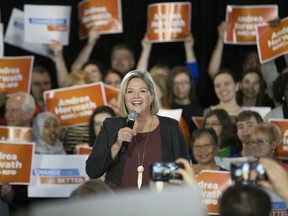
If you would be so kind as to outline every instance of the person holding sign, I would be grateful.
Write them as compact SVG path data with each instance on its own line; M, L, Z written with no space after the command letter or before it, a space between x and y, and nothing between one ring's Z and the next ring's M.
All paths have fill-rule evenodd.
M189 70L193 79L195 86L198 86L199 82L199 73L197 60L194 51L194 39L192 33L191 33L185 38L184 43L184 45L186 57L186 67L190 69ZM153 43L150 41L147 35L145 35L142 41L142 51L136 67L137 69L146 70L148 69L148 63ZM169 68L166 68L162 67L161 69L169 71ZM151 74L153 67L159 65L155 65L150 69L150 74Z
M143 186L148 186L149 180L149 165L151 162L160 161L172 162L181 157L188 159L189 157L188 148L183 134L176 120L166 117L157 116L159 105L155 93L155 86L150 74L146 71L135 70L127 73L122 82L120 87L118 99L118 106L119 112L123 117L107 118L104 122L98 137L94 144L92 152L86 162L86 172L90 178L98 178L106 172L106 181L111 188L115 189L136 188L140 189ZM127 122L127 116L129 116L129 120Z
M45 111L45 104L43 96L43 92L49 90L51 90L52 86L52 83L49 71L45 68L39 65L37 65L33 67L31 85L31 93L35 100L36 104L36 114L41 113L39 112Z
M96 43L100 36L100 33L94 28L92 28L89 32L88 42L85 46L80 52L78 56L71 67L71 72L82 70L86 73L93 82L97 82L102 80L103 73L104 71L101 65L98 63L89 60L90 53L91 53ZM49 48L52 52L54 56L54 61L56 66L57 76L58 85L62 88L66 79L69 74L63 55L63 45L58 41L53 41L53 43L49 45Z
M217 39L216 45L212 53L212 54L208 67L208 72L209 76L213 79L214 77L218 72L221 68L221 64L224 47L224 36L225 30L226 32L228 28L228 24L226 21L222 21L218 26L217 31L218 29L218 41ZM257 50L255 49L251 49L246 55L244 61L242 65L242 70L245 71L250 68L257 68L260 72L261 66Z
M32 141L35 142L35 153L38 154L66 154L65 150L64 150L62 142L59 140L60 134L60 126L59 121L57 116L52 113L48 112L42 112L36 116L33 122L32 130L33 132L32 137Z

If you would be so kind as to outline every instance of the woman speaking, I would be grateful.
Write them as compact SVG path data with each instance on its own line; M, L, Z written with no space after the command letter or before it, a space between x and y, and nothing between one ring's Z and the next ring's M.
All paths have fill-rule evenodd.
M122 82L119 90L118 101L118 109L122 117L107 118L104 122L99 135L96 140L91 153L86 162L86 172L90 178L99 178L106 172L106 181L111 188L115 189L138 188L139 189L143 186L148 186L149 182L149 165L154 162L174 162L177 158L182 157L188 159L189 157L187 144L177 121L167 117L162 117L157 115L159 107L155 91L155 86L150 74L146 71L135 70L127 73Z

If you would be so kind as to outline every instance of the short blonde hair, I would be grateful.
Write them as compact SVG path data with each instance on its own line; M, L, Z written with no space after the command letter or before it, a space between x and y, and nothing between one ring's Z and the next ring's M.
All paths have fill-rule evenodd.
M128 117L128 111L125 102L125 96L127 88L127 86L130 81L131 80L135 78L139 78L144 81L147 85L149 91L153 98L152 101L150 111L153 115L158 113L159 109L159 105L157 97L155 95L155 85L153 80L149 73L146 71L137 70L133 70L133 71L128 72L123 79L120 86L118 97L118 110L120 114L124 117Z
M264 123L260 123L254 127L251 131L251 135L261 133L266 134L271 140L272 143L273 141L276 145L274 146L276 147L280 144L282 140L281 131L277 125L267 122L262 122Z

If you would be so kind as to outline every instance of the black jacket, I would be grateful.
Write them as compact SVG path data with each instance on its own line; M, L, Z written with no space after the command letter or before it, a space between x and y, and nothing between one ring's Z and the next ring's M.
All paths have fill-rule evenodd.
M103 126L93 147L93 149L89 157L86 162L86 172L90 178L97 178L102 176L106 171L106 180L113 183L117 185L121 185L123 172L125 164L126 159L126 155L120 156L118 155L114 161L111 157L111 147L116 141L119 129L126 126L126 118L118 117L108 118L104 121ZM184 158L189 159L188 145L187 145L186 141L177 121L171 118L158 116L160 123L161 142L162 148L163 162L173 162L180 157Z

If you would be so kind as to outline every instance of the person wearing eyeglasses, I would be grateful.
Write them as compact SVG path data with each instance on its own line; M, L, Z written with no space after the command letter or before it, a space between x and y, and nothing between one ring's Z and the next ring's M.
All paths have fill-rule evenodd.
M251 141L250 139L252 151L252 155L257 158L263 157L274 158L274 153L278 145L280 144L281 140L281 132L279 128L275 125L274 124L265 122L266 123L261 123L257 125L252 129L251 134Z
M228 113L223 109L217 109L210 111L205 117L203 123L203 127L206 128L210 128L214 129L217 135L218 141L218 148L216 154L216 156L221 157L227 157L238 156L240 151L240 150L236 144L236 131L235 127L232 123L231 119Z
M168 85L169 97L169 107L173 109L183 109L182 116L185 120L188 126L190 134L197 128L193 122L191 116L203 116L203 108L199 104L196 89L194 85L193 79L190 72L188 68L184 66L176 66L171 69L170 76L168 81L169 87Z
M278 162L282 167L288 171L288 164L283 162L281 159L276 158L276 157L275 153L278 146L281 142L282 140L281 131L278 126L274 124L266 122L259 124L252 129L251 134L251 141L252 154L256 159L265 158L269 158L274 160Z
M194 131L191 138L191 148L193 152L193 154L197 163L192 165L195 174L197 174L202 170L207 170L226 171L225 169L217 165L214 158L218 149L218 144L216 131L211 128L202 128Z

